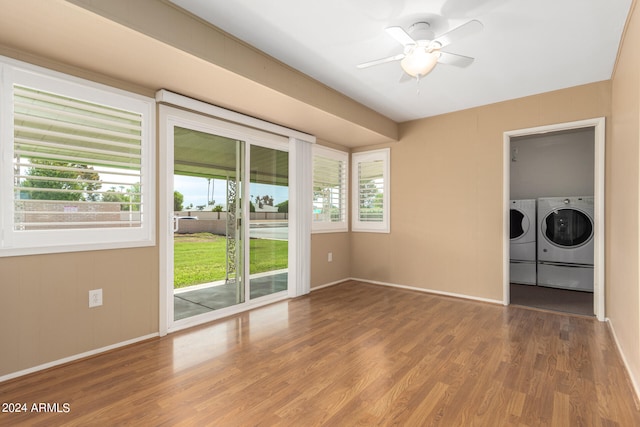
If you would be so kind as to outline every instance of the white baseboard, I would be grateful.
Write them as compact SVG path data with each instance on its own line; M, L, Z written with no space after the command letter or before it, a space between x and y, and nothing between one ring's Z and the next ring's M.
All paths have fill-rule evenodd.
M397 284L385 282L374 281L366 279L354 278L350 278L349 280L357 281L391 287L410 290L414 291L451 297L495 304L504 305L503 300L497 300L478 297L468 295L423 288L416 287Z
M605 318L605 320L608 325L614 339L614 341L618 351L618 353L622 359L624 365L631 383L631 385L636 395L637 401L640 401L640 388L638 383L634 377L629 365L616 334L615 329L609 318Z
M0 377L0 383L12 379L64 364L75 361L102 353L108 351L153 338L158 337L159 333L154 333L111 345L71 356L26 369L14 372Z
M346 281L351 280L348 278L344 278L346 279L341 279L337 281L332 282L317 286L311 288L310 290L311 292L325 288L337 285L345 282Z

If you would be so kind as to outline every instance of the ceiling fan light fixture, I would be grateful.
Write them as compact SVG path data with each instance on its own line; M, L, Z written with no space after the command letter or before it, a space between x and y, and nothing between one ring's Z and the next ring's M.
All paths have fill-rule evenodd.
M435 66L439 58L440 54L437 50L430 51L426 48L420 48L415 49L404 57L401 62L401 66L406 73L413 77L422 77L428 74Z

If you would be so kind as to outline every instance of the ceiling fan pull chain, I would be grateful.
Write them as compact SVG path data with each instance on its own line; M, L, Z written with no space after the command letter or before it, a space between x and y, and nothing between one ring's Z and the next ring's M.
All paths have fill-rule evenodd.
M417 74L416 77L417 86L417 90L416 92L418 96L420 93L420 74Z

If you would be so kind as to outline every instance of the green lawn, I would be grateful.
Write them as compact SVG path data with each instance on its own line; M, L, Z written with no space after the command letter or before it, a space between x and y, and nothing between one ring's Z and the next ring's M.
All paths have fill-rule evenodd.
M226 259L226 238L208 233L198 233L183 235L174 235L174 288L178 288L225 279L226 273L225 267ZM250 239L250 274L288 268L288 241L262 239Z

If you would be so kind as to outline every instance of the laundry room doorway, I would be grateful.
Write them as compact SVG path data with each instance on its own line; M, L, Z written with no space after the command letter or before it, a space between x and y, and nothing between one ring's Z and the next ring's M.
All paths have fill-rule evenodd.
M504 132L504 187L503 292L505 305L514 304L594 316L604 321L604 172L605 122L603 117L589 120Z

